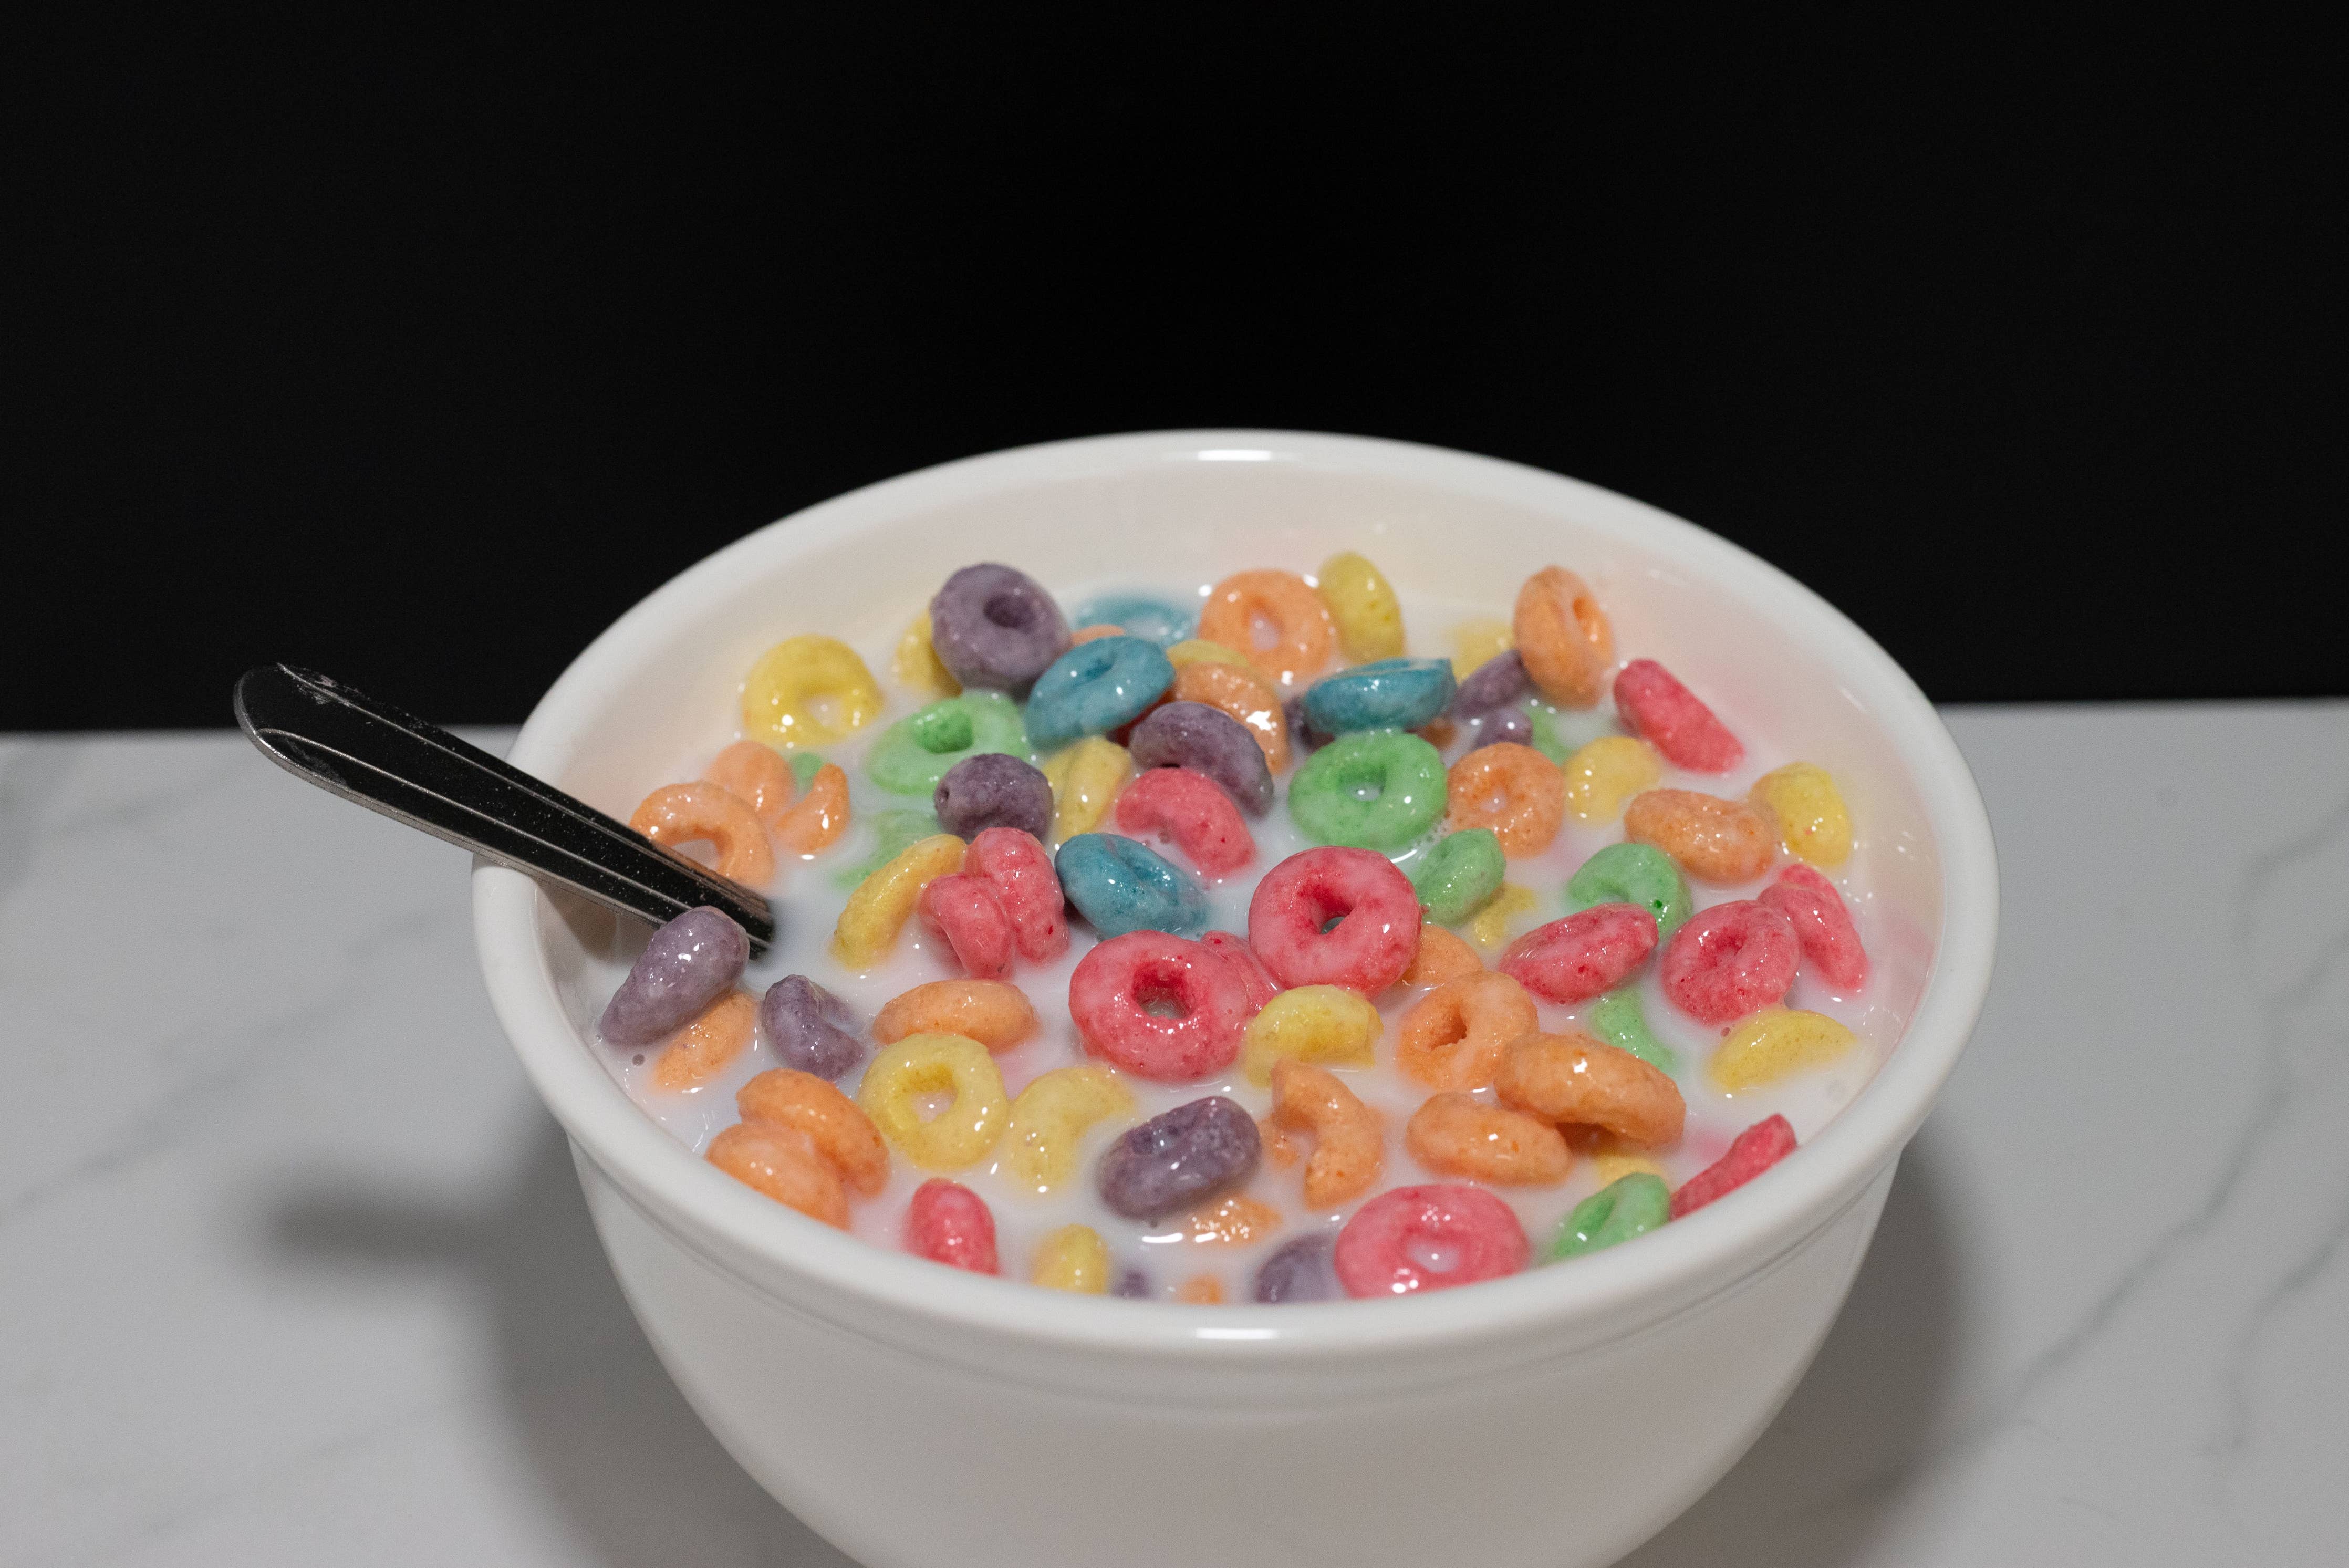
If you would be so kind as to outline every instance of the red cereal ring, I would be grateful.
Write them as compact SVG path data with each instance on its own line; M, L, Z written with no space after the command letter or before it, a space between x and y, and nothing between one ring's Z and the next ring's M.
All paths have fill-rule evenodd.
M1665 995L1684 1012L1706 1023L1724 1024L1781 1001L1793 982L1801 951L1795 924L1781 911L1754 900L1732 900L1699 911L1680 927L1666 948L1659 971Z
M1658 942L1658 923L1651 910L1637 904L1602 904L1535 929L1510 945L1495 967L1543 1001L1565 1004L1596 997L1619 986L1648 956Z
M1696 772L1721 774L1734 770L1744 759L1744 746L1701 700L1654 659L1641 659L1628 663L1614 680L1613 693L1619 711L1632 732L1649 741L1673 764Z
M1014 826L994 826L983 830L971 841L964 857L963 873L985 880L1009 919L1019 954L1030 961L1046 962L1061 956L1071 942L1063 897L1050 856L1034 836Z
M941 1263L976 1272L996 1274L999 1270L994 1221L986 1202L968 1188L942 1178L925 1181L913 1194L905 1220L905 1244L907 1251Z
M1402 872L1382 855L1362 848L1327 846L1305 850L1280 862L1262 877L1251 899L1247 919L1249 943L1268 971L1283 988L1328 983L1373 996L1395 982L1410 966L1418 948L1420 916L1416 891Z
M1142 1077L1164 1082L1194 1081L1227 1066L1237 1057L1249 1012L1246 983L1230 961L1198 943L1156 930L1137 930L1100 942L1079 961L1070 980L1069 1009L1089 1052Z
M1519 1272L1528 1260L1529 1245L1516 1213L1506 1201L1480 1188L1461 1184L1427 1184L1393 1189L1370 1200L1346 1223L1336 1242L1332 1263L1347 1294L1356 1298L1394 1295L1464 1285ZM1435 1267L1433 1258L1449 1257L1449 1268Z
M1748 1182L1792 1152L1797 1145L1792 1127L1782 1115L1774 1115L1741 1132L1720 1160L1700 1172L1671 1195L1670 1216L1675 1221Z
M1014 946L1014 931L1006 912L987 883L968 874L957 873L933 878L920 892L916 908L924 928L948 946L967 974L979 980L1000 980L1009 970Z
M1154 831L1171 839L1200 872L1217 877L1237 870L1254 858L1256 846L1247 826L1229 796L1206 775L1183 767L1160 767L1143 770L1116 798L1115 817L1119 829L1136 839Z
M1200 944L1228 961L1240 974L1247 992L1248 1015L1252 1017L1282 989L1273 981L1244 939L1226 931L1210 930L1199 939Z
M1833 884L1823 874L1806 864L1790 866L1754 900L1778 910L1790 919L1798 936L1803 961L1827 984L1841 992L1856 992L1866 983L1870 963L1851 917Z

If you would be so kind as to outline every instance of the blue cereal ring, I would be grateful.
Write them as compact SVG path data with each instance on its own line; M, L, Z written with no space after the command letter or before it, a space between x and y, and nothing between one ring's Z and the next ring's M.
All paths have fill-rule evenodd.
M1076 626L1114 625L1126 633L1164 649L1193 636L1197 622L1195 614L1146 596L1113 595L1101 597L1085 604L1077 613Z
M1075 836L1059 847L1054 867L1065 897L1105 940L1145 929L1187 938L1195 938L1206 930L1209 914L1205 893L1190 877L1136 840L1113 835L1094 833Z
M1451 704L1457 689L1454 670L1448 659L1393 658L1360 665L1316 682L1304 696L1304 715L1313 729L1332 736L1379 729L1417 730L1443 714Z
M1151 643L1133 636L1114 636L1079 644L1061 655L1036 680L1025 711L1026 731L1032 746L1049 752L1088 735L1105 733L1141 716L1172 684L1174 670L1164 652Z

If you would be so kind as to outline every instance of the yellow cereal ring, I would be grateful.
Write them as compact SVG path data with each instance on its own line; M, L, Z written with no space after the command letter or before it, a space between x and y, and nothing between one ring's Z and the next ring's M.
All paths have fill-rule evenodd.
M1190 1214L1184 1223L1193 1243L1218 1245L1242 1245L1272 1234L1282 1223L1283 1216L1277 1207L1243 1196L1230 1195Z
M1772 1084L1793 1074L1825 1065L1846 1054L1857 1043L1857 1036L1838 1021L1810 1011L1768 1008L1738 1024L1723 1042L1708 1066L1707 1076L1715 1087L1733 1093Z
M1402 656L1405 641L1402 610L1392 587L1373 564L1356 552L1343 552L1324 562L1318 575L1318 590L1330 615L1342 652L1352 661L1363 662Z
M885 957L906 919L913 914L923 888L931 880L960 870L967 845L960 837L941 834L917 840L864 878L854 892L837 919L831 951L835 960L849 969L868 970Z
M1405 1129L1405 1147L1422 1166L1438 1174L1498 1185L1551 1185L1563 1180L1571 1167L1572 1152L1562 1134L1549 1123L1517 1111L1481 1103L1465 1092L1447 1091L1432 1096L1411 1118Z
M1011 1103L1006 1163L1013 1178L1040 1193L1065 1181L1072 1174L1082 1137L1089 1127L1108 1117L1131 1116L1136 1104L1109 1067L1090 1064L1054 1069L1033 1079Z
M1097 1232L1083 1224L1068 1224L1050 1233L1038 1249L1030 1275L1032 1284L1080 1293L1103 1294L1110 1285L1110 1259L1107 1245Z
M1040 1023L1026 995L1018 986L1006 981L956 978L920 984L889 1001L874 1017L871 1030L875 1040L885 1044L916 1033L956 1034L978 1041L991 1052L1006 1051L1035 1034Z
M1592 1167L1599 1187L1602 1189L1630 1174L1649 1174L1671 1184L1671 1179L1663 1167L1653 1158L1628 1148L1609 1137L1591 1152Z
M1498 893L1471 921L1471 933L1478 946L1490 950L1503 946L1510 938L1509 923L1517 916L1537 908L1540 900L1528 890L1517 885L1504 884Z
M667 1092L680 1092L699 1086L738 1057L750 1044L756 1031L757 1002L750 994L737 989L720 996L684 1028L665 1049L655 1064L653 1076L656 1087Z
M791 765L772 748L754 741L740 741L723 749L705 771L704 781L719 785L747 804L771 833L798 791Z
M1303 1194L1308 1207L1318 1210L1340 1207L1365 1194L1377 1181L1383 1168L1383 1119L1368 1106L1331 1073L1286 1057L1275 1063L1271 1077L1274 1102L1268 1119L1293 1161L1292 1133L1310 1133L1315 1146L1303 1174Z
M1816 764L1798 762L1777 768L1755 782L1748 801L1775 825L1781 843L1789 853L1816 867L1832 867L1842 864L1852 853L1853 835L1848 813L1831 775Z
M962 686L936 657L933 642L931 618L926 608L920 612L904 633L893 655L892 672L895 680L928 701L960 695Z
M1330 985L1310 985L1282 991L1272 997L1247 1023L1244 1037L1243 1071L1249 1081L1259 1085L1269 1084L1276 1062L1284 1059L1364 1067L1372 1065L1383 1023L1376 1008L1358 992Z
M886 1182L890 1163L887 1148L877 1128L863 1110L834 1085L813 1075L792 1069L771 1069L753 1077L737 1094L737 1105L742 1122L791 1127L806 1136L816 1151L838 1171L847 1185L866 1197L876 1195Z
M1662 776L1661 759L1649 743L1630 736L1601 736L1578 749L1564 763L1566 809L1580 822L1610 821L1619 815L1630 799L1657 784Z
M1606 690L1614 661L1611 626L1588 585L1575 573L1552 566L1533 575L1521 588L1516 603L1513 628L1516 644L1530 677L1545 696L1560 705L1578 708L1594 707Z
M881 713L883 695L861 658L843 643L826 636L805 635L784 639L763 653L746 677L740 700L745 736L784 748L827 745L842 740Z
M759 1124L740 1124L722 1129L711 1141L705 1157L709 1163L769 1198L820 1221L844 1229L850 1218L846 1195L839 1172L815 1151L806 1136L787 1127Z
M1252 668L1250 662L1243 654L1225 645L1199 639L1190 639L1176 643L1166 650L1167 659L1178 670L1195 663L1223 663Z
M1089 736L1055 754L1042 766L1054 800L1053 836L1060 841L1094 831L1105 818L1117 794L1133 773L1130 755L1124 748L1101 736Z
M985 1158L1000 1139L1011 1115L999 1072L984 1046L965 1037L947 1034L915 1034L884 1048L866 1068L857 1099L881 1134L914 1164L926 1170L947 1171L964 1168ZM953 1102L933 1117L924 1119L917 1098L951 1090Z
M1422 924L1419 948L1413 961L1402 978L1402 983L1412 986L1431 986L1481 971L1484 965L1474 949L1451 930L1425 920Z
M1464 622L1454 628L1451 636L1454 649L1453 662L1456 677L1463 680L1495 657L1511 649L1515 645L1514 633L1509 622L1481 617Z
M765 828L750 806L724 787L706 782L669 784L649 794L630 816L629 826L656 842L671 846L696 841L709 842L715 847L718 874L754 888L763 887L774 877L774 859Z

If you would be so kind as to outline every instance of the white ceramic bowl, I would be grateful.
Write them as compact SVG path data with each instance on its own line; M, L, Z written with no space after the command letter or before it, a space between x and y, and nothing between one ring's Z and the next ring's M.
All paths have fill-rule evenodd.
M1630 1246L1498 1282L1392 1301L1209 1309L1067 1295L948 1270L856 1240L783 1209L704 1164L640 1114L590 1052L589 918L515 873L482 866L473 876L479 952L494 1006L539 1093L570 1136L585 1195L622 1287L664 1364L733 1457L803 1521L872 1568L1106 1568L1110 1565L1599 1564L1627 1552L1699 1497L1753 1442L1800 1376L1838 1310L1872 1233L1898 1159L1964 1046L1990 981L1997 898L1992 842L1977 791L1951 738L1915 686L1867 636L1797 582L1715 536L1635 502L1549 473L1437 449L1331 436L1232 431L1071 441L951 463L836 498L750 536L663 586L596 639L536 707L512 753L517 764L619 815L710 735L756 653L792 631L869 632L970 559L1007 559L1061 583L1133 575L1137 553L1176 579L1212 580L1245 565L1312 566L1338 548L1362 547L1397 581L1429 594L1504 607L1532 567L1556 561L1594 580L1626 649L1658 652L1730 714L1767 714L1776 737L1836 773L1873 847L1878 941L1908 944L1920 985L1906 1035L1871 1083L1821 1134L1762 1180Z

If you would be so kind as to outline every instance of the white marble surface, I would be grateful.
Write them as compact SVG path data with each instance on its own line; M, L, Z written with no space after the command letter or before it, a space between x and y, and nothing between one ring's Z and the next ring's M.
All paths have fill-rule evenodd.
M595 1248L561 1143L496 1033L471 957L463 857L278 774L230 735L0 742L0 1010L11 1071L0 1106L0 1561L12 1564L842 1564L740 1473L680 1402L636 1332ZM1705 1565L2337 1563L2349 1559L2349 707L2345 705L1957 711L1953 713L1997 824L2008 896L1998 981L1975 1046L1906 1161L1849 1307L1785 1414L1731 1477L1630 1563L1641 1568Z

